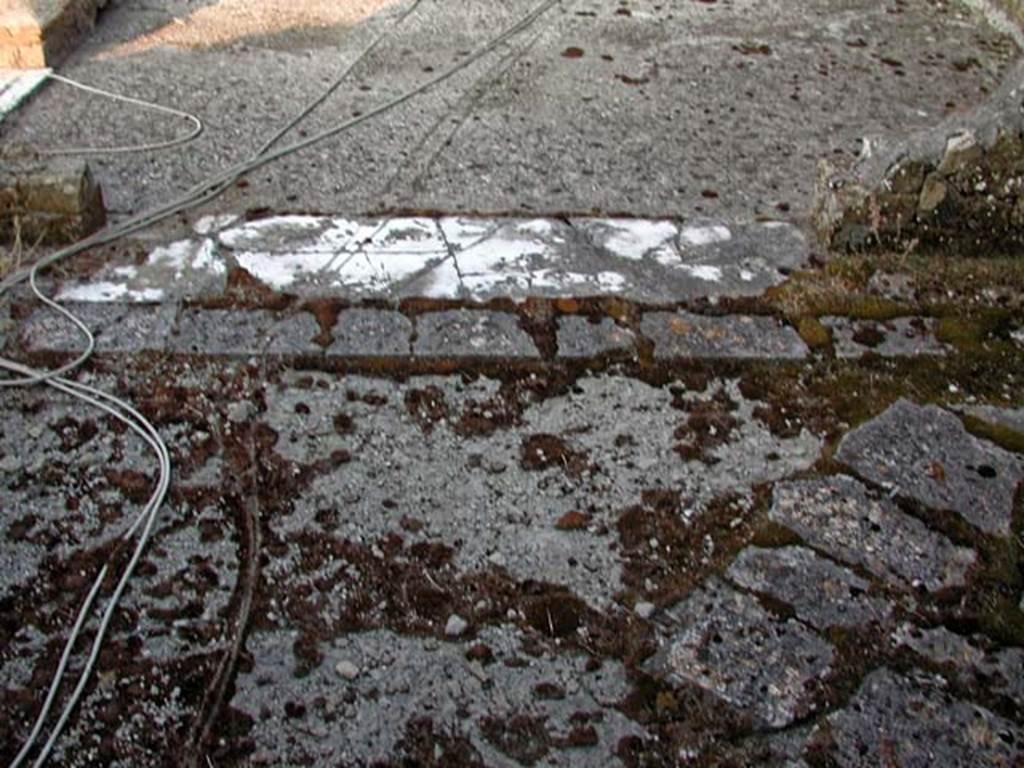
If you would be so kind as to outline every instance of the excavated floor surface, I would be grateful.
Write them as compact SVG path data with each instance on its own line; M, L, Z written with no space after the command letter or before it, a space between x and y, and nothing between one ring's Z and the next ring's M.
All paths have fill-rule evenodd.
M540 25L426 97L338 142L267 167L203 210L77 260L43 281L96 331L97 353L76 378L131 400L168 441L176 473L151 546L120 608L92 681L53 758L61 766L1013 766L1024 764L1024 273L1020 258L824 254L801 229L818 157L855 152L871 131L908 130L978 102L1017 53L964 6L942 3L721 3L560 3ZM397 5L302 3L294 13L269 14L265 3L113 3L67 73L204 113L205 137L187 150L96 161L117 216L138 209L246 152L327 83L397 12ZM129 554L117 540L149 495L156 467L144 443L116 422L44 389L3 391L0 409L0 763L12 760L31 726L81 600L103 562L123 565ZM438 72L527 5L423 2L306 129L310 132ZM113 112L50 86L4 124L3 139L74 143L171 135L170 123ZM0 308L0 344L5 354L46 368L70 360L82 343L74 329L18 289Z

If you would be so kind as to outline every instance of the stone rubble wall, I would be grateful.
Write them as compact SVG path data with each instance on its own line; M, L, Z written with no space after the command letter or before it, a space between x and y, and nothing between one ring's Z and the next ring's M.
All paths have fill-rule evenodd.
M35 69L55 66L71 51L80 39L93 28L97 11L106 6L108 0L15 0L11 3L0 6L0 68L13 69Z
M919 247L971 256L1024 252L1024 62L1017 62L989 101L970 113L952 116L937 126L896 142L868 141L854 167L842 170L823 160L820 166L813 224L827 245L838 250L864 250L874 248L909 250Z

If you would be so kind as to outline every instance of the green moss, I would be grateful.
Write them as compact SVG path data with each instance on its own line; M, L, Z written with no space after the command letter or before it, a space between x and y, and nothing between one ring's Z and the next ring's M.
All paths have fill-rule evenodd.
M795 533L789 529L777 523L767 522L759 528L753 536L750 543L754 546L765 548L777 548L802 544L802 539Z
M826 347L831 343L831 333L816 317L810 316L804 316L797 322L797 331L805 343L812 349L816 349Z
M972 415L965 415L962 419L967 430L976 436L990 441L1010 451L1024 454L1024 433L1006 425L994 424Z

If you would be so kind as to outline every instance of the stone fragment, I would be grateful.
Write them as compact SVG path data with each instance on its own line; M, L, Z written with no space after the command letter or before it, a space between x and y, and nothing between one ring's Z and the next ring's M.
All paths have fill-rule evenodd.
M655 344L655 358L660 359L693 358L770 359L804 359L808 354L808 348L793 328L784 325L774 317L740 316L708 317L685 312L650 312L645 314L641 322L641 332Z
M732 589L716 579L712 579L693 593L683 602L665 612L672 633L666 645L645 665L648 671L667 676L677 683L691 683L712 692L744 714L752 718L759 727L771 729L782 728L814 711L814 685L830 672L834 654L832 646L798 621L778 619L767 612L755 598Z
M340 313L332 331L333 342L327 349L327 356L402 356L409 355L411 351L412 323L407 317L395 311L370 309L348 309Z
M951 665L956 669L961 679L969 681L973 678L984 685L986 689L1005 696L1017 702L1024 701L1024 648L1010 647L993 652L987 652L967 638L940 627L922 629L910 624L903 624L893 634L893 640L899 645L905 646L936 664Z
M940 206L946 198L948 191L946 184L939 178L934 175L931 175L926 178L921 190L917 206L920 213L930 213Z
M1024 732L1018 726L980 706L954 698L935 680L922 677L908 678L883 668L869 674L848 706L828 718L829 731L835 744L834 760L843 768L867 766L942 766L946 768L968 768L1017 765L1024 755L1021 748Z
M97 352L121 352L158 351L166 348L167 341L178 307L170 304L69 303L64 306L84 323L94 334ZM78 327L64 316L44 307L34 312L22 326L20 332L21 342L28 351L74 352L84 350L87 340Z
M949 348L936 338L937 321L932 318L897 318L887 321L868 321L829 316L822 318L822 323L831 329L837 358L858 358L869 352L884 357L912 357L926 355L945 355Z
M469 629L469 624L464 618L457 614L451 614L447 620L444 631L446 636L452 638L458 637L464 634Z
M780 483L774 490L770 519L790 528L811 545L844 562L860 565L881 578L893 584L907 583L932 591L965 585L967 571L976 560L976 554L970 549L956 546L944 536L931 530L920 521L902 512L889 500L876 498L858 481L845 475L828 478Z
M584 316L570 315L558 318L557 342L558 356L565 358L587 358L619 352L634 350L634 336L633 332L616 324L611 318L603 317L599 323L594 323Z
M994 406L969 406L962 409L965 413L992 424L1008 428L1024 435L1024 408L1002 408Z
M518 316L509 313L486 311L455 310L424 314L417 318L416 327L417 332L413 354L432 357L523 358L539 358L539 353L532 339L520 326Z
M898 494L909 496L926 506L952 510L985 534L1009 535L1016 488L1024 477L1024 460L999 447L970 435L956 416L936 406L920 406L901 399L879 416L846 435L840 443L837 459L871 481L891 487Z
M974 133L970 131L964 131L950 137L947 141L943 157L938 168L939 174L948 175L958 173L976 165L983 155L982 147L980 146Z
M848 570L804 547L791 546L777 549L748 548L743 550L727 571L727 577L739 586L752 591L766 594L793 607L798 618L820 630L835 626L851 627L886 621L891 614L891 606L884 600L867 596L870 583Z

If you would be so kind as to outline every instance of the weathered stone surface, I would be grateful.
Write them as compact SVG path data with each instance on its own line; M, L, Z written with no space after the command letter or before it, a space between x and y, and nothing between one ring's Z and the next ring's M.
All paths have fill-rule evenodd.
M127 352L164 350L177 313L177 305L163 304L74 303L64 305L94 333L97 352ZM77 325L55 311L47 308L39 308L23 324L20 331L21 344L29 351L77 352L85 349L86 339Z
M831 329L837 358L858 358L869 352L884 357L896 357L930 355L946 355L948 347L937 340L935 333L938 322L931 318L898 318L887 321L868 321L829 316L821 319L822 324Z
M24 244L73 242L99 229L106 221L102 192L85 160L70 158L50 158L43 160L30 156L5 154L0 157L0 239L11 240L19 239Z
M1024 702L1024 648L1011 647L992 652L987 652L967 638L941 627L922 629L910 624L906 624L899 627L893 635L894 641L937 664L952 665L962 679L974 679L982 683L988 690L1008 697L1017 702Z
M792 546L776 549L748 548L742 551L727 571L727 577L738 585L752 591L766 594L793 607L799 619L819 629L835 626L856 626L885 621L891 614L891 607L886 600L867 596L870 583L848 570L804 547Z
M267 333L266 344L264 348L265 352L271 354L323 354L323 348L314 343L313 339L319 334L320 328L312 314L305 312L274 316Z
M413 327L411 321L403 315L395 311L367 309L349 309L341 312L332 331L333 342L327 349L328 356L353 356L408 355L411 351L411 339Z
M829 673L833 657L833 647L798 621L792 620L781 621L767 612L756 599L713 579L690 595L685 601L666 611L666 617L675 631L666 644L647 664L648 669L668 676L675 681L692 683L713 692L764 728L781 728L814 710L814 684Z
M903 582L932 591L965 584L967 572L977 557L972 550L956 546L945 537L927 528L924 523L898 510L892 502L872 496L862 484L850 477L836 476L827 479L788 482L775 486L769 518L790 528L812 545L847 563L858 564L887 581L898 584Z
M923 678L906 678L884 668L869 674L848 707L827 718L835 745L835 760L844 768L891 765L907 768L938 766L945 768L969 768L1016 765L1024 756L1021 747L1024 732L1014 724L977 705L953 698L935 681Z
M641 332L655 344L655 357L659 359L688 358L786 359L801 359L807 356L808 349L795 330L770 317L742 316L708 317L685 312L649 312L641 320Z
M879 416L846 435L840 443L837 458L871 481L891 487L896 493L909 496L930 507L953 510L978 529L989 534L1007 535L1010 531L1015 491L1024 476L1024 462L1020 457L969 434L956 416L936 406L923 406L901 399Z
M607 354L634 350L634 336L633 332L616 324L611 318L602 318L599 323L591 322L588 318L574 315L558 318L557 342L558 356L566 358L588 358Z
M266 351L270 330L275 324L275 314L264 310L251 311L239 310L190 310L183 310L176 328L168 340L169 347L172 351L182 353L221 355L239 355L258 354Z
M417 318L416 325L417 336L414 345L414 354L419 355L437 357L524 358L536 358L540 356L533 341L519 325L518 316L508 313L485 311L456 310L425 314Z

